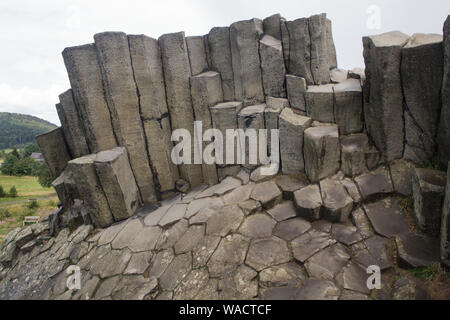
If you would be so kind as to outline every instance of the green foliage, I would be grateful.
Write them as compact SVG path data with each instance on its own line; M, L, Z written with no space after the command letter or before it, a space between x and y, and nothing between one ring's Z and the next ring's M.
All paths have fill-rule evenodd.
M4 220L11 217L11 215L10 211L6 208L0 208L0 220Z
M54 178L50 172L47 165L44 165L39 172L38 176L38 180L40 185L45 188L50 188L54 179Z
M6 197L6 194L2 186L0 184L0 198Z
M29 143L34 141L35 136L48 132L56 128L56 126L51 123L33 116L13 113L8 113L0 112L0 149L5 149L17 147L22 147Z
M40 152L40 149L38 145L34 143L30 143L26 145L22 151L22 156L23 158L27 158L31 156L31 154L36 152Z
M440 270L438 263L433 265L428 267L417 268L410 271L412 275L425 281L431 281L439 274Z
M6 155L5 160L2 164L1 168L1 172L6 175L13 175L15 163L20 160L14 155L15 154L9 153L10 154Z
M14 198L15 198L19 195L18 194L17 190L15 186L12 186L10 190L9 191L9 197Z
M38 200L32 200L28 205L28 209L35 209L39 207L39 205L37 201Z

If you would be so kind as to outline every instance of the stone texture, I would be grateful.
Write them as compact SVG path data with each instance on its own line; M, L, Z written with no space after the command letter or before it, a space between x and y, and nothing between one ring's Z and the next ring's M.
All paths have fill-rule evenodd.
M330 82L330 76L329 69L330 71L329 55L333 53L328 51L332 49L327 32L332 30L328 28L328 24L326 14L323 13L318 15L314 15L309 18L309 29L311 45L311 73L315 84L325 84Z
M394 191L392 183L388 169L384 167L380 167L380 168L376 170L360 176L355 178L355 182L356 182L358 186L362 196L365 201L373 199L379 196L389 194Z
M353 201L347 192L344 186L338 181L330 179L320 181L320 188L322 196L323 202L323 207L322 216L327 220L333 222L346 222L348 219L348 217L353 208Z
M267 210L267 213L278 222L280 222L296 217L297 213L296 214L296 209L293 202L291 201L285 201L269 210Z
M330 238L329 234L318 231L312 228L310 231L293 240L291 243L294 258L300 262L303 263L321 250L331 245L336 243L336 241Z
M373 236L373 232L371 228L370 223L364 211L360 208L354 210L351 215L352 216L352 220L355 226L357 227L358 231L362 237L367 238Z
M403 234L396 237L397 250L397 262L401 268L413 268L428 267L439 262L440 258L439 252L439 241L433 238L426 237L409 233Z
M443 74L443 60L442 35L434 34L413 34L402 50L401 69L401 75L405 104L405 119L410 119L405 122L405 129L406 143L404 155L406 159L419 163L432 161L437 149L435 138L438 130L441 105L441 90ZM425 65L423 61L429 61ZM420 79L417 75L421 74Z
M404 135L403 114L403 100L400 71L401 67L401 55L402 47L408 42L408 36L399 32L391 32L375 36L363 37L365 68L367 78L364 87L364 110L366 125L368 133L381 153L385 160L390 161L401 158L403 154L404 145L398 142L403 140Z
M297 110L297 112L305 114L306 112L306 105L305 94L307 90L307 86L305 78L294 76L296 75L286 75L286 84L287 94L289 101L290 105L293 109Z
M305 166L303 156L303 139L304 131L311 125L312 121L310 118L304 117L296 114L291 110L293 109L285 108L281 114L279 119L280 137L280 149L282 168L283 174L297 174L305 171Z
M186 37L186 41L189 59L191 70L192 75L196 75L200 74L204 72L208 69L208 64L205 45L203 36L192 36L190 37Z
M308 85L315 83L312 75L310 66L311 64L311 43L309 27L307 18L301 18L293 21L287 21L286 24L288 32L289 42L289 54L288 73L297 76L305 78Z
M354 177L363 174L367 170L366 165L365 156L365 152L368 148L369 143L368 138L365 134L356 134L353 135L342 137L341 142L341 154L342 152L341 160L342 164L341 166L342 170L346 176L350 177Z
M271 209L282 201L282 193L277 186L273 181L270 181L256 184L252 192L251 197L253 199L260 202L265 209Z
M131 166L135 175L136 182L144 202L153 202L157 200L153 181L153 177L147 152L144 132L140 115L140 104L132 66L128 41L126 34L120 33L107 32L98 34L94 36L100 67L105 85L105 97L111 112L111 119L115 135L120 145L125 147L128 151Z
M297 300L337 300L339 296L340 292L336 285L331 281L325 280L309 279L301 289L296 293L295 298Z
M276 183L283 193L283 198L287 200L293 200L294 198L294 192L299 190L309 185L309 183L304 175L299 175L295 176L289 175L279 175L275 180Z
M388 257L388 247L389 241L388 239L376 236L375 236L363 241L364 245L362 250L357 250L354 254L354 261L365 268L368 268L369 266L376 265L380 267L381 271L383 271L392 267L392 265Z
M175 289L188 274L192 261L191 255L189 254L177 255L166 269L159 279L159 284L161 288L167 290L171 290Z
M341 274L339 274L337 278L337 282L341 284L344 289L350 290L364 294L369 294L370 290L367 287L367 280L368 276L365 270L359 266L351 262L346 266L344 268Z
M320 189L318 185L310 185L299 190L294 193L294 202L299 216L311 221L318 220L322 217L322 207L323 203Z
M188 252L197 246L199 242L203 239L205 232L205 227L200 225L193 225L195 226L191 226L177 242L174 247L175 253L176 254L186 253Z
M447 17L444 26L444 38L443 42L444 62L444 71L442 87L442 99L441 97L442 104L438 134L437 138L438 144L438 159L442 169L447 168L448 162L450 159L450 93L450 74L449 70L450 62L450 17Z
M386 199L373 203L364 205L364 209L376 233L386 237L391 238L409 231L407 216L397 203L397 199L393 198L386 198Z
M40 135L36 137L36 141L42 153L46 163L53 177L56 178L62 173L71 157L65 141L63 131L61 127L60 127L47 133Z
M331 126L323 126L321 127L310 128L305 131L305 145L304 147L305 163L306 172L311 182L317 182L324 178L331 176L339 170L340 164L340 156L339 135L337 127Z
M446 183L446 176L445 172L428 169L415 168L414 174L412 182L413 186L414 211L416 220L418 225L421 230L430 235L436 237L440 235L441 228L442 206Z
M152 250L154 249L161 234L161 229L157 227L144 227L141 222L137 219L128 222L124 229L121 230L115 238L111 245L113 249L121 249L128 248L134 252L142 252Z
M259 53L261 60L262 77L264 93L267 96L271 96L281 98L286 98L286 90L285 81L286 71L284 63L283 53L281 40L280 40L269 35L265 35L259 42Z
M397 281L393 284L392 293L392 300L398 301L417 300L427 300L427 294L425 290L417 285L414 281L411 280L406 277L403 277Z
M235 90L235 99L244 102L244 105L253 105L264 101L264 91L262 83L262 78L261 63L259 53L259 37L263 28L262 21L257 19L233 23L230 27L230 37Z
M175 204L175 205L171 207L158 223L161 227L166 227L175 223L182 219L185 215L187 207L187 205L185 204Z
M344 247L340 244L336 244L325 249L320 252L312 257L305 263L305 267L311 277L318 279L329 280L333 280L335 277L343 268L348 262L350 258L350 256Z
M310 230L311 228L311 224L305 220L301 218L297 218L279 222L273 230L273 235L278 237L287 241L291 241Z
M125 148L115 148L115 149L98 153L94 163L96 171L106 197L113 216L116 222L133 216L141 204L138 190L128 158L128 155Z
M236 231L239 227L244 217L243 213L237 205L233 205L231 206L225 207L215 211L212 215L207 221L206 228L206 235L219 235L223 237L230 233L232 231Z
M338 67L337 59L336 50L333 38L332 27L332 22L330 19L326 19L326 35L327 47L326 51L328 54L328 62L330 70Z
M327 123L335 123L334 104L334 98L333 89L334 85L330 84L324 85L318 85L308 86L308 87L305 93L306 108L307 114L310 117L314 120Z
M282 39L281 28L281 18L280 14L275 14L269 17L268 17L263 20L263 29L265 34L270 36L276 39L280 40Z
M345 81L348 79L349 71L347 70L336 68L330 70L330 74L331 82L334 83L340 83ZM359 81L358 82L359 84Z
M222 239L217 249L211 257L207 265L210 273L211 277L223 275L227 274L235 270L240 265L243 263L246 257L248 246L249 246L248 239L240 235L234 234L236 235L230 235Z
M117 144L112 127L110 112L105 100L101 71L97 58L96 48L94 44L67 48L62 53L72 89L76 105L78 106L80 115L84 125L86 139L89 149L93 153L114 148Z
M252 241L250 245L246 259L246 264L255 269L259 271L271 266L288 262L290 260L288 248L286 242L280 239L275 237L260 239Z
M332 229L332 237L334 238L339 242L347 246L350 246L363 240L363 237L361 233L358 228L351 225L339 224L333 224Z
M345 135L362 132L364 124L363 117L363 104L362 89L359 80L353 79L343 81L342 83L334 85L334 114L336 123L339 127L339 131L341 135Z
M258 294L257 272L248 267L242 264L238 269L231 273L225 275L223 279L219 280L218 287L219 292L220 290L219 298L222 300L247 300L254 299Z
M390 171L395 192L396 192L404 196L408 196L412 194L412 181L415 171L414 172L415 167L413 163L403 159L399 159L390 163Z
M282 98L266 97L266 108L264 112L265 124L265 128L267 131L268 155L272 154L272 130L276 130L279 129L279 117L281 113L284 109L289 107L289 100Z
M194 134L194 118L190 93L190 86L189 79L191 74L184 32L167 34L160 37L158 41L160 46L163 66L167 98L168 108L170 115L172 130L181 129L187 129L193 138ZM196 187L202 183L202 173L200 165L192 165L182 164L179 167L181 177L190 183L191 187ZM194 148L191 148L191 157L193 160L194 152Z
M446 186L446 190L444 199L441 226L441 233L440 237L441 241L441 261L446 267L450 267L450 225L449 227L450 219L450 162L449 162L447 174Z

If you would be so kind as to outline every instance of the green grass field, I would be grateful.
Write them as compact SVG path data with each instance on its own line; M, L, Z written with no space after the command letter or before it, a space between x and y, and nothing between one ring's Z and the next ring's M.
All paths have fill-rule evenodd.
M0 184L3 188L5 192L9 192L10 188L13 186L15 186L18 192L18 196L21 198L30 198L46 196L50 195L55 194L54 188L45 188L40 185L38 181L37 177L24 177L8 176L0 174ZM0 198L0 202L5 202L19 200L21 200L17 198Z

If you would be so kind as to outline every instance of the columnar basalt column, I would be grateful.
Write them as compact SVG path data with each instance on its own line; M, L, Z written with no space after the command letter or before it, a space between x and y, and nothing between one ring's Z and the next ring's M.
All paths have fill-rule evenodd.
M282 39L281 26L282 19L280 15L281 14L275 14L269 17L268 17L263 20L263 26L264 34L268 35L275 38L276 39L281 41Z
M262 78L265 95L275 97L282 98L286 98L286 87L285 82L286 70L285 68L281 41L269 35L265 35L259 42L259 52L261 59Z
M271 130L279 129L279 117L281 113L284 109L289 107L289 101L286 99L280 98L266 97L266 104L267 106L264 113L265 121L265 127L267 130L268 154L271 154Z
M448 166L446 185L446 189L443 207L442 219L441 224L441 260L443 264L450 268L450 163L449 161Z
M56 105L57 112L61 123L66 143L67 143L72 158L77 158L89 154L89 150L85 136L84 126L79 116L73 97L72 89L70 89L59 96L60 103Z
M362 90L359 79L349 79L333 86L334 93L334 117L339 129L340 135L345 135L362 132L364 124L363 119L363 103Z
M190 37L186 37L186 41L191 69L192 75L197 75L204 72L208 70L208 62L205 45L204 38L203 36L194 36Z
M306 115L306 104L305 95L307 88L306 79L292 75L286 75L286 80L287 94L291 108L292 108L305 115Z
M334 85L329 84L327 85L309 86L305 94L306 105L307 115L316 121L324 122L329 123L335 123L334 110L334 96L333 87Z
M111 112L114 130L120 145L127 148L131 166L133 170L142 198L143 202L153 202L157 200L153 178L153 174L151 170L140 113L140 103L132 66L130 53L128 39L125 33L108 32L97 34L94 37L104 82L106 99Z
M179 178L178 167L171 161L171 152L173 145L171 138L171 131L170 120L167 105L161 56L159 45L157 40L143 35L128 35L130 51L136 84L139 91L140 101L140 110L145 132L147 146L151 162L153 172L158 182L158 187L160 192L164 193L175 189L175 183Z
M330 56L329 48L329 44L327 34L327 22L326 15L324 12L323 14L311 16L309 19L309 27L311 42L311 71L313 79L315 84L325 84L330 83L330 72L329 54Z
M444 39L443 43L444 59L444 71L442 89L442 106L438 136L439 162L442 168L446 168L448 161L450 161L450 16L448 16L444 26Z
M180 129L184 129L189 131L192 138L194 137L194 114L192 105L189 81L191 74L184 32L163 35L159 38L159 42L161 51L165 81L168 106L171 120L172 130ZM191 187L199 186L203 181L201 166L192 164L183 164L179 166L181 176L190 183ZM194 159L194 152L193 143L192 146L191 159Z
M117 145L111 122L111 117L104 95L102 77L98 62L96 49L94 44L67 48L62 53L69 77L74 96L75 102L84 125L86 138L89 148L91 152L97 152L110 149L116 147Z
M309 27L308 18L301 18L293 21L289 21L286 23L289 37L289 56L288 73L297 76L305 78L308 85L314 84L314 80L311 73L311 43Z
M336 50L333 37L332 28L332 22L330 19L326 19L326 33L327 45L328 61L330 69L330 70L336 68L337 68L338 64L337 63L337 57Z
M45 134L40 135L35 138L38 145L42 153L46 163L54 179L58 177L62 173L71 157L66 144L61 126Z

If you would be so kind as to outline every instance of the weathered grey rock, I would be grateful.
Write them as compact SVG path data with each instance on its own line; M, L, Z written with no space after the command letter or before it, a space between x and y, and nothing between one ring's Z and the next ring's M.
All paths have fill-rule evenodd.
M153 181L153 177L146 148L145 136L140 115L140 104L132 66L127 34L109 32L97 34L94 37L100 66L105 87L105 97L111 112L112 125L119 144L127 148L131 166L135 175L136 182L144 202L153 202L157 200Z
M305 78L308 85L315 83L311 71L311 43L309 27L307 18L301 18L296 20L286 22L289 38L289 54L288 73L294 75Z
M376 233L377 233L385 237L391 238L409 231L408 219L404 211L398 204L396 198L386 198L386 199L370 204L364 205L364 209Z
M164 192L174 189L174 183L179 177L178 169L171 160L170 153L173 146L171 139L171 128L167 105L163 71L160 48L157 40L143 35L129 35L128 38L135 82L139 93L140 111L153 172L158 181L159 186L159 191Z
M160 37L158 41L160 46L163 65L165 83L168 107L170 115L172 130L181 129L187 129L193 138L194 134L194 118L191 100L189 79L191 74L184 32L167 34ZM192 188L202 184L202 173L201 166L193 164L191 165L183 164L179 166L181 177L189 182ZM194 156L194 149L192 146L191 155L192 160Z
M114 220L106 197L96 172L94 163L95 161L96 155L90 155L73 160L68 163L69 170L73 173L73 177L76 185L84 187L77 189L79 190L79 194L88 209L92 221L96 227L104 228L113 224Z
M365 153L369 146L368 137L364 134L357 134L353 135L342 137L341 142L341 151L342 155L341 160L342 164L341 167L346 176L350 177L354 177L363 174L367 170L366 168Z
M305 220L301 218L297 218L279 222L273 230L273 235L278 237L287 241L291 241L310 230L311 228L311 224Z
M322 216L327 220L333 222L346 222L348 219L348 217L353 208L353 199L349 195L346 190L344 186L338 181L330 179L320 181L320 188L322 196L323 202L323 207Z
M238 205L244 213L245 216L248 216L258 212L261 212L262 210L262 206L260 202L252 199L250 199L246 201L241 203Z
M275 39L282 40L281 27L281 18L280 14L275 14L269 17L268 17L263 20L263 29L265 34L275 38Z
M322 206L323 204L320 189L318 185L310 185L299 190L294 193L294 202L299 216L311 221L318 220L322 217Z
M46 163L53 177L56 178L62 173L71 157L69 152L64 138L63 131L61 127L60 127L47 133L40 135L35 138L38 145L42 153Z
M355 210L354 210L351 215L352 216L352 220L354 224L357 228L362 237L367 238L373 236L373 232L371 228L370 223L364 211L360 208L359 208Z
M138 275L142 274L146 271L150 264L153 254L150 252L140 252L142 253L137 253L133 254L127 267L124 272L125 275Z
M435 140L439 124L438 120L440 116L441 104L441 93L443 65L442 35L434 34L414 34L409 40L402 50L401 73L405 103L405 120L408 115L409 120L405 124L406 143L405 150L405 158L413 161L417 163L428 162L432 161L437 148ZM429 61L426 64L422 61ZM421 77L417 77L420 73Z
M250 238L259 238L270 237L274 228L277 222L266 214L255 214L246 218L243 223L239 229L239 233Z
M190 227L189 228L186 232L177 242L174 247L175 254L187 253L188 252L197 246L204 237L205 231L205 226L199 225L195 225Z
M414 173L415 173L414 168L415 168L414 164L404 159L400 159L390 163L390 171L395 192L396 192L404 196L409 196L412 192L412 181Z
M300 113L306 113L306 105L305 94L307 90L307 87L305 78L300 77L293 75L286 75L286 82L287 94L289 101L291 107L296 110Z
M193 299L202 289L208 282L209 277L207 270L203 268L204 269L192 270L186 278L182 280L179 286L174 290L174 294L173 299L176 300L184 300Z
M258 294L258 282L256 278L258 274L254 270L242 264L238 269L231 273L225 275L223 279L219 280L218 284L219 296L221 300L231 299L242 300L247 300L254 299Z
M317 121L329 123L335 123L334 107L334 103L333 84L327 84L325 85L320 85L308 86L308 87L305 93L306 108L308 116Z
M240 166L226 166L224 167L218 167L217 169L217 173L219 181L221 182L227 178L230 177L238 177L238 174L242 171L242 167Z
M340 296L340 291L332 281L325 280L309 279L301 289L296 293L295 298L297 300L338 300L339 294Z
M249 240L241 235L235 234L234 235L230 235L222 239L219 245L216 250L211 257L207 265L210 273L210 276L213 277L227 274L235 270L240 265L244 262L249 244Z
M373 199L381 195L385 195L394 192L392 183L388 169L384 167L380 167L380 168L374 171L362 175L355 178L355 182L356 182L363 198L366 201Z
M272 130L276 130L279 129L279 117L281 113L284 109L289 107L289 100L282 98L266 97L266 108L264 112L265 122L265 127L267 130L267 134L268 154L270 155L272 152L271 146L272 148Z
M244 217L244 215L240 208L236 205L232 205L220 209L215 211L212 215L207 221L206 226L206 235L218 235L223 237L230 233L230 231L235 232L239 227Z
M296 209L293 202L291 201L285 201L271 209L266 211L278 222L280 222L296 217L297 213L296 214Z
M348 262L350 256L346 250L345 247L340 244L336 244L325 249L320 252L312 257L305 263L305 267L311 277L318 279L333 280L335 276L339 273Z
M131 253L127 249L123 250L108 250L104 255L99 257L95 260L90 269L90 273L98 276L103 279L112 277L123 273L128 263L131 258Z
M290 42L289 31L287 26L287 22L285 18L281 18L280 21L281 33L281 37L283 49L283 53L285 62L285 66L287 70L289 70L290 54Z
M254 240L251 242L246 259L246 264L259 271L277 264L287 263L290 259L289 252L286 242L278 238L274 237L269 238Z
M66 142L72 158L77 158L89 154L89 149L86 141L85 134L84 124L81 119L74 101L72 89L71 89L59 95L60 103L56 105L57 112L60 120L64 136Z
M390 161L401 158L403 154L404 145L398 141L403 141L404 134L403 115L403 100L400 71L401 63L401 53L402 47L408 42L408 36L399 32L391 32L375 36L365 37L363 39L365 64L367 77L364 88L364 109L366 125L369 134L385 160Z
M309 29L311 45L311 72L315 84L325 84L330 82L330 74L329 72L330 68L329 55L333 53L328 51L332 49L327 32L330 31L325 13L314 15L309 18Z
M192 36L190 37L186 37L186 41L191 70L191 74L194 76L200 74L208 70L208 64L205 45L203 36Z
M158 252L160 253L154 255L151 262L151 266L149 269L149 276L151 277L158 278L164 273L167 268L171 263L175 257L172 249L167 249L165 250Z
M332 229L332 237L336 239L339 242L347 246L350 246L363 240L363 237L359 229L351 225L339 224L333 224Z
M249 200L254 187L254 183L249 183L251 184L244 185L235 189L229 193L223 196L223 201L225 205L229 205L238 204L245 201ZM211 199L207 199L208 202L211 202Z
M280 150L283 174L297 174L305 171L305 165L303 155L303 139L304 131L311 125L312 121L310 118L304 117L296 114L289 108L285 108L281 114L279 119L280 137Z
M227 27L216 27L211 30L207 37L208 41L208 45L211 62L210 68L215 71L219 72L221 74L224 97L224 101L234 101L235 99L234 77L233 72L231 48L230 37L230 29Z
M412 182L413 188L414 210L416 220L420 229L428 234L432 236L438 237L440 233L441 229L442 206L444 197L446 182L446 176L445 172L435 170L416 168L414 174Z
M57 193L59 199L63 206L63 208L68 209L73 204L74 200L80 198L79 192L74 180L72 172L66 168L57 179L52 182L52 186Z
M292 241L291 244L294 258L302 263L303 263L315 254L321 250L331 245L336 243L336 241L330 238L329 234L318 231L312 228L311 230L297 238Z
M442 106L440 118L440 122L437 139L438 143L438 156L439 162L442 168L447 168L448 162L450 159L450 93L450 74L449 70L450 62L450 17L447 17L444 27L444 38L443 42L444 60L444 71L442 87Z
M98 153L95 159L95 169L111 210L112 215L116 221L124 220L134 215L141 204L139 193L128 158L127 152L125 148L122 147Z
M111 245L113 249L121 249L128 248L134 252L140 252L149 251L155 249L158 240L161 234L161 229L157 227L144 227L142 223L138 219L134 219L129 221L126 225L118 234L115 238Z
M359 80L349 79L341 83L334 85L334 112L335 120L339 127L340 134L345 135L362 132L364 123L363 120L363 104L362 89Z
M370 170L373 170L377 168L380 163L381 159L381 155L379 151L375 148L377 147L372 146L367 150L365 155L367 168Z
M264 93L267 96L271 96L281 98L286 98L286 90L285 81L286 71L284 63L282 44L280 40L269 35L265 35L259 42L259 53L261 60L262 77Z
M447 174L446 190L445 195L443 207L441 226L441 237L440 235L441 243L441 261L446 267L450 267L450 162L449 162Z
M75 102L79 109L80 117L84 125L86 138L90 151L93 153L114 148L117 144L112 127L110 112L107 105L103 91L103 83L95 45L89 43L88 45L66 48L62 53L73 92Z
M360 265L364 268L368 268L369 266L376 265L380 267L381 271L383 271L392 267L392 264L389 259L388 254L388 247L389 241L388 239L376 236L374 236L364 241L364 246L362 250L358 250L354 255L354 261Z
M265 209L270 209L282 202L282 193L277 186L273 181L270 181L256 184L252 192L251 197L253 199L260 202Z
M260 272L260 283L267 287L275 287L296 286L300 287L306 279L303 269L295 263L292 262L280 265L271 267Z
M171 225L179 221L184 217L186 212L187 206L186 204L175 204L175 205L171 207L158 223L160 227L166 227Z
M333 37L332 28L332 22L330 19L326 19L326 30L327 48L326 50L328 54L328 62L330 70L338 67L337 60L336 50Z
M232 57L235 91L235 99L244 102L244 105L253 105L264 101L264 91L262 83L261 61L259 55L259 37L263 32L263 28L262 21L257 19L242 21L234 23L230 26L230 37Z
M402 234L396 237L397 251L397 262L400 267L405 268L413 268L428 267L439 262L440 258L439 240L432 238L410 233Z
M175 289L188 274L191 269L192 258L190 254L183 254L175 257L173 260L164 272L159 279L159 284L161 288L167 290L171 290Z
M335 68L330 70L330 74L331 82L334 83L340 83L346 81L348 78L349 71L344 69ZM358 82L359 84L359 81Z
M192 251L193 261L193 267L196 268L207 266L206 265L209 260L211 256L215 251L221 240L221 236L205 236Z
M210 107L214 106L223 101L223 96L222 85L219 73L210 71L205 73L200 74L191 78L190 82L191 84L191 90L192 102L196 121L202 121L202 126L203 132L198 132L198 137L202 137L204 132L213 128L212 120L210 111ZM215 164L204 164L202 166L202 170L204 182L211 186L217 184L218 180L216 166ZM209 144L205 141L202 146L199 146L202 155L204 148Z
M392 300L400 301L417 300L427 300L427 292L422 288L418 286L415 282L411 280L406 277L403 277L397 281L393 284L392 293Z
M311 182L317 182L324 178L331 176L339 170L340 164L340 157L339 134L337 127L333 126L324 126L320 127L310 128L305 131L305 142L304 151L306 172Z
M295 175L297 176L289 175L281 175L276 178L275 181L283 193L283 198L286 200L294 200L294 192L295 192L309 185L309 183L305 175Z
M347 266L345 266L341 273L337 277L337 282L345 289L355 291L364 294L369 294L370 292L367 286L367 280L368 276L365 270L359 266L354 263L350 262Z

